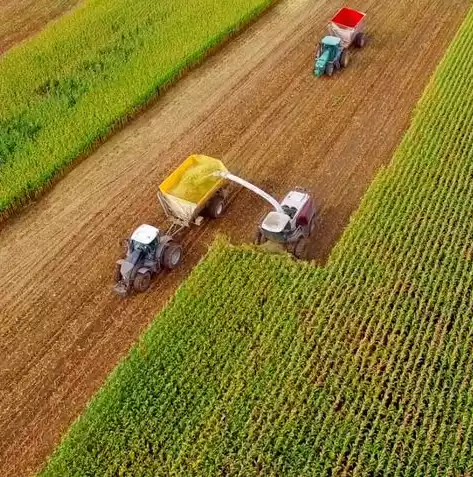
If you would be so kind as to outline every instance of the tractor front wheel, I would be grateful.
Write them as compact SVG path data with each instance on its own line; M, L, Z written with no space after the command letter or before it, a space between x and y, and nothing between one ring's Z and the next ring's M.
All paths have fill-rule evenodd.
M341 52L340 64L342 68L346 68L348 66L349 62L349 55L347 50L343 50L342 54Z
M175 242L169 242L164 251L163 258L163 264L165 268L169 269L173 269L177 267L181 263L183 252L182 246Z
M122 278L121 271L121 266L120 264L116 264L114 272L114 280L117 284Z
M140 293L145 292L149 287L151 283L151 271L147 271L143 273L137 273L133 283L134 290Z
M333 75L334 71L334 64L332 63L328 63L326 66L325 70L325 74L330 77Z

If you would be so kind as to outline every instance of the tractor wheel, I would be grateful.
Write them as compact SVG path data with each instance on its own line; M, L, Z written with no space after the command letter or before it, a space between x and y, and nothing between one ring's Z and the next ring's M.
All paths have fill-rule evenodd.
M343 50L340 60L340 64L342 68L346 68L348 66L349 62L349 55L347 50Z
M325 74L330 77L333 75L334 69L334 64L332 63L328 63L326 66L325 70Z
M123 251L123 255L126 256L128 252L129 243L128 239L121 239L120 242L120 246L121 246Z
M117 284L122 278L121 271L121 266L120 264L116 264L114 272L114 280Z
M366 35L363 33L358 33L355 38L355 46L359 48L363 48L365 46L366 42Z
M305 259L307 255L307 245L306 240L302 239L301 239L299 240L298 240L293 249L293 254L296 258L301 259Z
M133 285L134 290L140 293L145 292L149 287L151 283L151 271L147 271L143 273L137 273L137 274L134 280Z
M165 268L169 269L173 269L177 267L181 262L183 254L183 250L181 245L175 242L169 242L166 247L164 251L163 258L163 264Z
M225 200L223 196L219 194L212 198L208 206L207 207L207 213L209 217L214 219L219 217L223 214L225 206Z

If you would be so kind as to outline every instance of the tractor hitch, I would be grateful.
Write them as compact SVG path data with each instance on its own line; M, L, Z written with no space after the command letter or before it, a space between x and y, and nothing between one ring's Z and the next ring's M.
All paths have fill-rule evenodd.
M113 291L117 294L124 298L128 296L130 294L131 290L131 286L126 284L124 281L119 281L121 282L117 282L113 288Z

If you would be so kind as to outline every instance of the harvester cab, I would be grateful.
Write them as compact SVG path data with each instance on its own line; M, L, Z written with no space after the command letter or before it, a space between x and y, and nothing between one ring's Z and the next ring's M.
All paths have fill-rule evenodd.
M152 276L165 268L171 269L175 268L180 264L182 257L182 247L173 240L171 236L161 234L160 230L150 225L144 224L136 229L128 240L125 241L126 250L125 253L125 258L121 259L116 262L115 276L115 285L112 290L121 296L126 296L130 294L133 289L138 292L143 292L147 290L151 284Z
M263 219L258 228L256 239L256 244L262 244L267 241L283 245L291 253L298 258L305 258L306 252L306 239L314 232L316 220L314 202L307 192L299 188L295 190L291 191L285 196L280 205L281 210L270 211Z
M214 174L226 179L242 185L266 200L273 206L274 210L268 213L259 225L255 242L259 245L268 242L281 246L286 250L298 258L305 258L306 252L306 239L311 235L314 230L316 221L316 213L314 203L310 195L301 188L297 188L286 195L281 203L264 191L249 182L226 171L219 171Z
M335 36L325 36L320 43L317 52L314 67L314 74L317 76L321 76L325 74L332 76L335 68L339 69L342 67L346 67L348 63L348 52L344 49L340 38Z

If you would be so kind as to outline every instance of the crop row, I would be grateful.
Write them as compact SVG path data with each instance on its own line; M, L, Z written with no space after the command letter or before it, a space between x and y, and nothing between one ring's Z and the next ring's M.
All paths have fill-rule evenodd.
M469 475L473 470L473 326L473 107L473 51L467 47L473 42L473 14L472 10L427 89L392 165L375 180L325 269L244 248L218 242L179 290L174 299L117 369L58 448L42 475L232 475L251 476L388 475L392 476Z
M167 0L159 2L147 0L91 0L47 29L31 41L8 52L0 61L0 214L5 214L43 188L64 168L106 134L188 67L198 62L205 53L271 4L273 0Z

